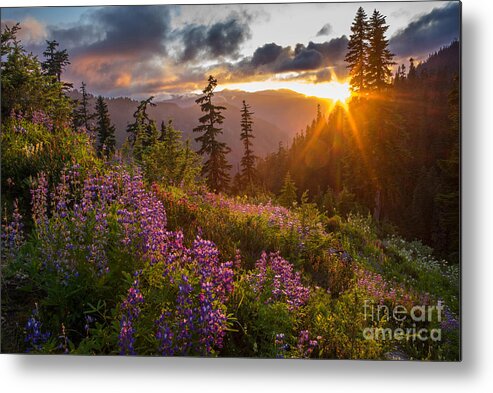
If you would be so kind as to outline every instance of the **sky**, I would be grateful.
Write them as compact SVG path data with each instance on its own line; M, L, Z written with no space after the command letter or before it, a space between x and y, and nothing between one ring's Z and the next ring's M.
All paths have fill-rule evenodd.
M423 61L430 53L460 37L460 11L458 2L431 1L423 2L252 4L120 6L92 7L43 7L1 8L1 27L20 21L22 30L19 35L25 48L40 56L48 40L56 39L62 48L68 50L71 62L63 78L78 87L83 80L91 93L107 96L128 96L139 99L150 95L162 98L198 91L204 87L209 74L214 74L222 88L237 88L253 91L269 88L296 86L312 91L344 81L347 71L344 59L352 21L359 6L363 7L369 16L375 8L387 17L389 45L397 62L407 62L410 56Z

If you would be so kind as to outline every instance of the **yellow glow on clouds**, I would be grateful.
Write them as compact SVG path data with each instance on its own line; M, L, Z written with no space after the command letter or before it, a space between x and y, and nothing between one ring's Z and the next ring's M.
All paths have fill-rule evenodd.
M218 91L227 89L230 90L240 90L248 92L255 92L269 90L273 90L288 89L307 96L312 96L344 102L350 97L349 82L334 81L318 83L302 82L296 81L282 80L274 79L276 80L257 81L229 84L218 86Z

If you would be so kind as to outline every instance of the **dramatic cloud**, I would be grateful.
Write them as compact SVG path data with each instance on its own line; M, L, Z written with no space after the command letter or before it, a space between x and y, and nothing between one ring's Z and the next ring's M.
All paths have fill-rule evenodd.
M210 6L159 5L155 6L110 6L69 9L57 8L53 14L48 10L21 8L11 10L1 24L15 24L14 20L20 20L22 29L18 34L25 48L42 59L47 40L58 40L61 49L67 49L71 61L62 78L78 87L83 80L91 92L110 96L130 95L137 98L152 94L162 96L193 91L201 88L208 75L213 74L224 84L277 79L299 81L324 82L336 77L343 78L348 74L344 58L349 40L343 35L354 16L354 6L335 14L333 19L326 19L327 13L312 14L312 24L295 26L293 34L284 30L286 19L295 22L304 18L304 7L279 5L246 5ZM455 3L438 8L420 5L396 8L395 15L405 12L419 16L408 25L409 17L395 16L403 19L391 27L401 27L391 38L391 49L397 55L396 60L403 61L410 56L420 58L459 36L459 5ZM324 42L309 41L316 31L317 40Z
M65 48L76 48L96 42L104 36L104 33L93 24L83 24L66 28L62 28L54 26L49 26L49 36L54 38Z
M282 46L280 46L274 43L268 43L256 49L253 55L251 60L251 64L256 67L275 62L276 60L281 54L283 50Z
M312 49L318 51L323 57L326 61L330 61L335 62L343 59L347 50L348 40L345 35L338 38L335 38L329 41L322 43L316 43L310 42L307 47L308 50Z
M283 62L278 68L279 71L297 71L314 70L328 66L335 66L343 60L347 48L348 40L346 36L342 36L323 43L318 43L310 42L306 47L300 43L295 46L294 57Z
M24 45L37 45L44 42L48 36L48 32L46 26L34 18L30 17L26 17L22 22L21 29L18 34L18 38L22 41ZM5 20L1 22L1 27L2 31L6 25L10 27L14 26L17 22L13 20Z
M326 23L317 33L316 36L327 36L331 34L333 30L332 26L330 23Z
M313 70L318 68L322 66L323 62L323 57L321 53L313 49L301 48L292 59L288 59L280 65L277 70L282 72L289 71L296 71Z
M256 49L251 57L247 57L236 63L222 62L213 69L215 75L224 83L233 83L268 79L272 78L286 80L309 80L315 83L330 81L336 74L339 79L345 77L347 70L344 61L348 40L345 35L326 42L320 43L309 42L308 45L299 43L295 45L294 49L290 46L283 47L274 43L268 43Z
M91 9L81 17L78 23L68 26L48 26L50 39L55 39L60 43L60 47L68 49L71 63L66 72L65 77L77 86L82 81L86 82L89 89L97 93L103 93L112 95L123 94L131 94L136 91L144 91L161 80L165 80L167 76L163 68L163 63L155 58L165 57L167 52L166 44L170 36L171 30L171 20L173 7L135 6L122 6L120 7L100 7ZM34 49L39 53L43 50L39 47Z
M413 21L405 28L398 31L391 37L390 45L391 50L399 57L405 57L420 54L424 54L435 50L439 47L447 44L459 37L460 31L460 4L457 2L453 2L442 8L437 8Z
M167 7L143 6L125 6L123 7L106 7L98 9L91 13L88 18L91 23L85 25L87 34L94 36L93 26L97 26L98 30L103 33L103 37L85 48L85 52L102 54L106 55L119 54L165 53L165 40L170 32L171 16L171 9ZM84 40L84 33L76 30L81 26L76 26L74 31L66 31L65 34L70 33L74 34L81 33L81 40Z
M179 60L187 62L199 59L213 59L225 57L233 57L237 55L241 45L251 36L250 29L246 21L236 15L231 17L227 20L215 23L210 26L198 25L189 25L179 32L184 48Z

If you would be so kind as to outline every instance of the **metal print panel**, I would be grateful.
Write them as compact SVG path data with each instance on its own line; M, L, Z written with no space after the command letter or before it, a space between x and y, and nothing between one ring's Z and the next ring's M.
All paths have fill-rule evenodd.
M431 2L247 4L1 8L1 162L2 248L1 347L2 353L335 359L460 360L460 2Z

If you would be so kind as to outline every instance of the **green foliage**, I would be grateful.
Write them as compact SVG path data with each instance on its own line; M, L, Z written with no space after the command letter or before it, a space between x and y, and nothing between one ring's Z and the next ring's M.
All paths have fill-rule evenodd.
M102 96L98 96L95 109L96 111L96 130L98 138L98 142L97 149L99 154L108 157L115 151L115 147L116 143L115 138L115 127L111 123L108 111L107 105Z
M307 318L310 322L310 330L313 334L322 338L319 342L320 357L325 358L348 359L383 359L384 355L391 347L392 343L368 339L363 336L364 329L368 327L385 327L385 321L372 322L366 319L364 312L364 300L369 297L356 287L352 287L334 301L324 291L320 290L313 294L307 308Z
M447 136L451 147L450 151L445 159L439 161L438 165L441 173L441 182L439 186L435 201L438 208L438 220L440 232L444 234L444 238L438 237L439 248L445 252L451 261L457 264L460 258L459 252L460 242L460 191L459 187L460 181L460 129L460 105L459 80L456 76L453 82L453 86L449 96L449 116L450 130Z
M62 50L58 50L59 44L55 39L51 41L46 41L47 47L43 54L45 61L41 63L44 73L54 79L59 83L61 83L61 74L70 63L68 53L66 49ZM67 87L72 85L63 85Z
M69 122L72 109L71 101L63 93L64 84L44 72L38 59L33 54L28 54L22 46L16 35L20 29L19 24L11 28L6 27L2 33L2 59L5 58L1 65L1 114L4 119L13 111L22 113L26 116L30 116L40 111L50 116L55 128L62 128Z
M54 182L58 181L61 170L68 164L73 163L81 164L82 170L89 168L97 167L101 165L95 154L91 140L87 134L74 132L69 128L61 129L55 133L50 131L43 124L35 124L26 119L8 118L2 122L1 143L2 196L9 202L16 198L20 200L23 210L30 205L30 189L33 181L39 173L43 172Z
M158 139L158 133L155 121L150 118L147 112L148 106L152 107L157 105L151 101L155 98L152 96L147 99L141 101L133 115L135 121L127 126L127 131L129 134L129 140L133 148L133 154L137 162L141 162L145 150L156 143Z
M147 180L150 182L156 182L167 185L180 185L184 187L190 187L197 183L201 168L200 163L200 159L196 153L191 150L188 139L184 144L182 141L181 132L175 129L170 121L165 127L164 122L161 127L161 135L159 141L150 147L143 153L142 162L142 167Z
M78 106L74 109L73 116L73 121L74 129L79 129L77 128L83 127L88 131L93 129L91 120L95 118L97 114L95 113L90 113L89 104L89 95L86 89L86 84L82 81L81 88L81 92L82 98L80 102L75 101Z
M297 200L297 190L296 185L292 179L289 171L285 176L283 185L280 191L280 195L278 197L279 203L283 206L287 207L291 207Z
M275 358L277 354L277 350L275 344L276 334L283 333L292 339L296 333L297 317L296 313L290 312L286 304L281 302L269 303L267 304L259 298L248 281L245 273L236 282L230 306L230 310L234 312L236 320L233 326L234 330L229 333L225 343L224 356L237 356L260 357Z

